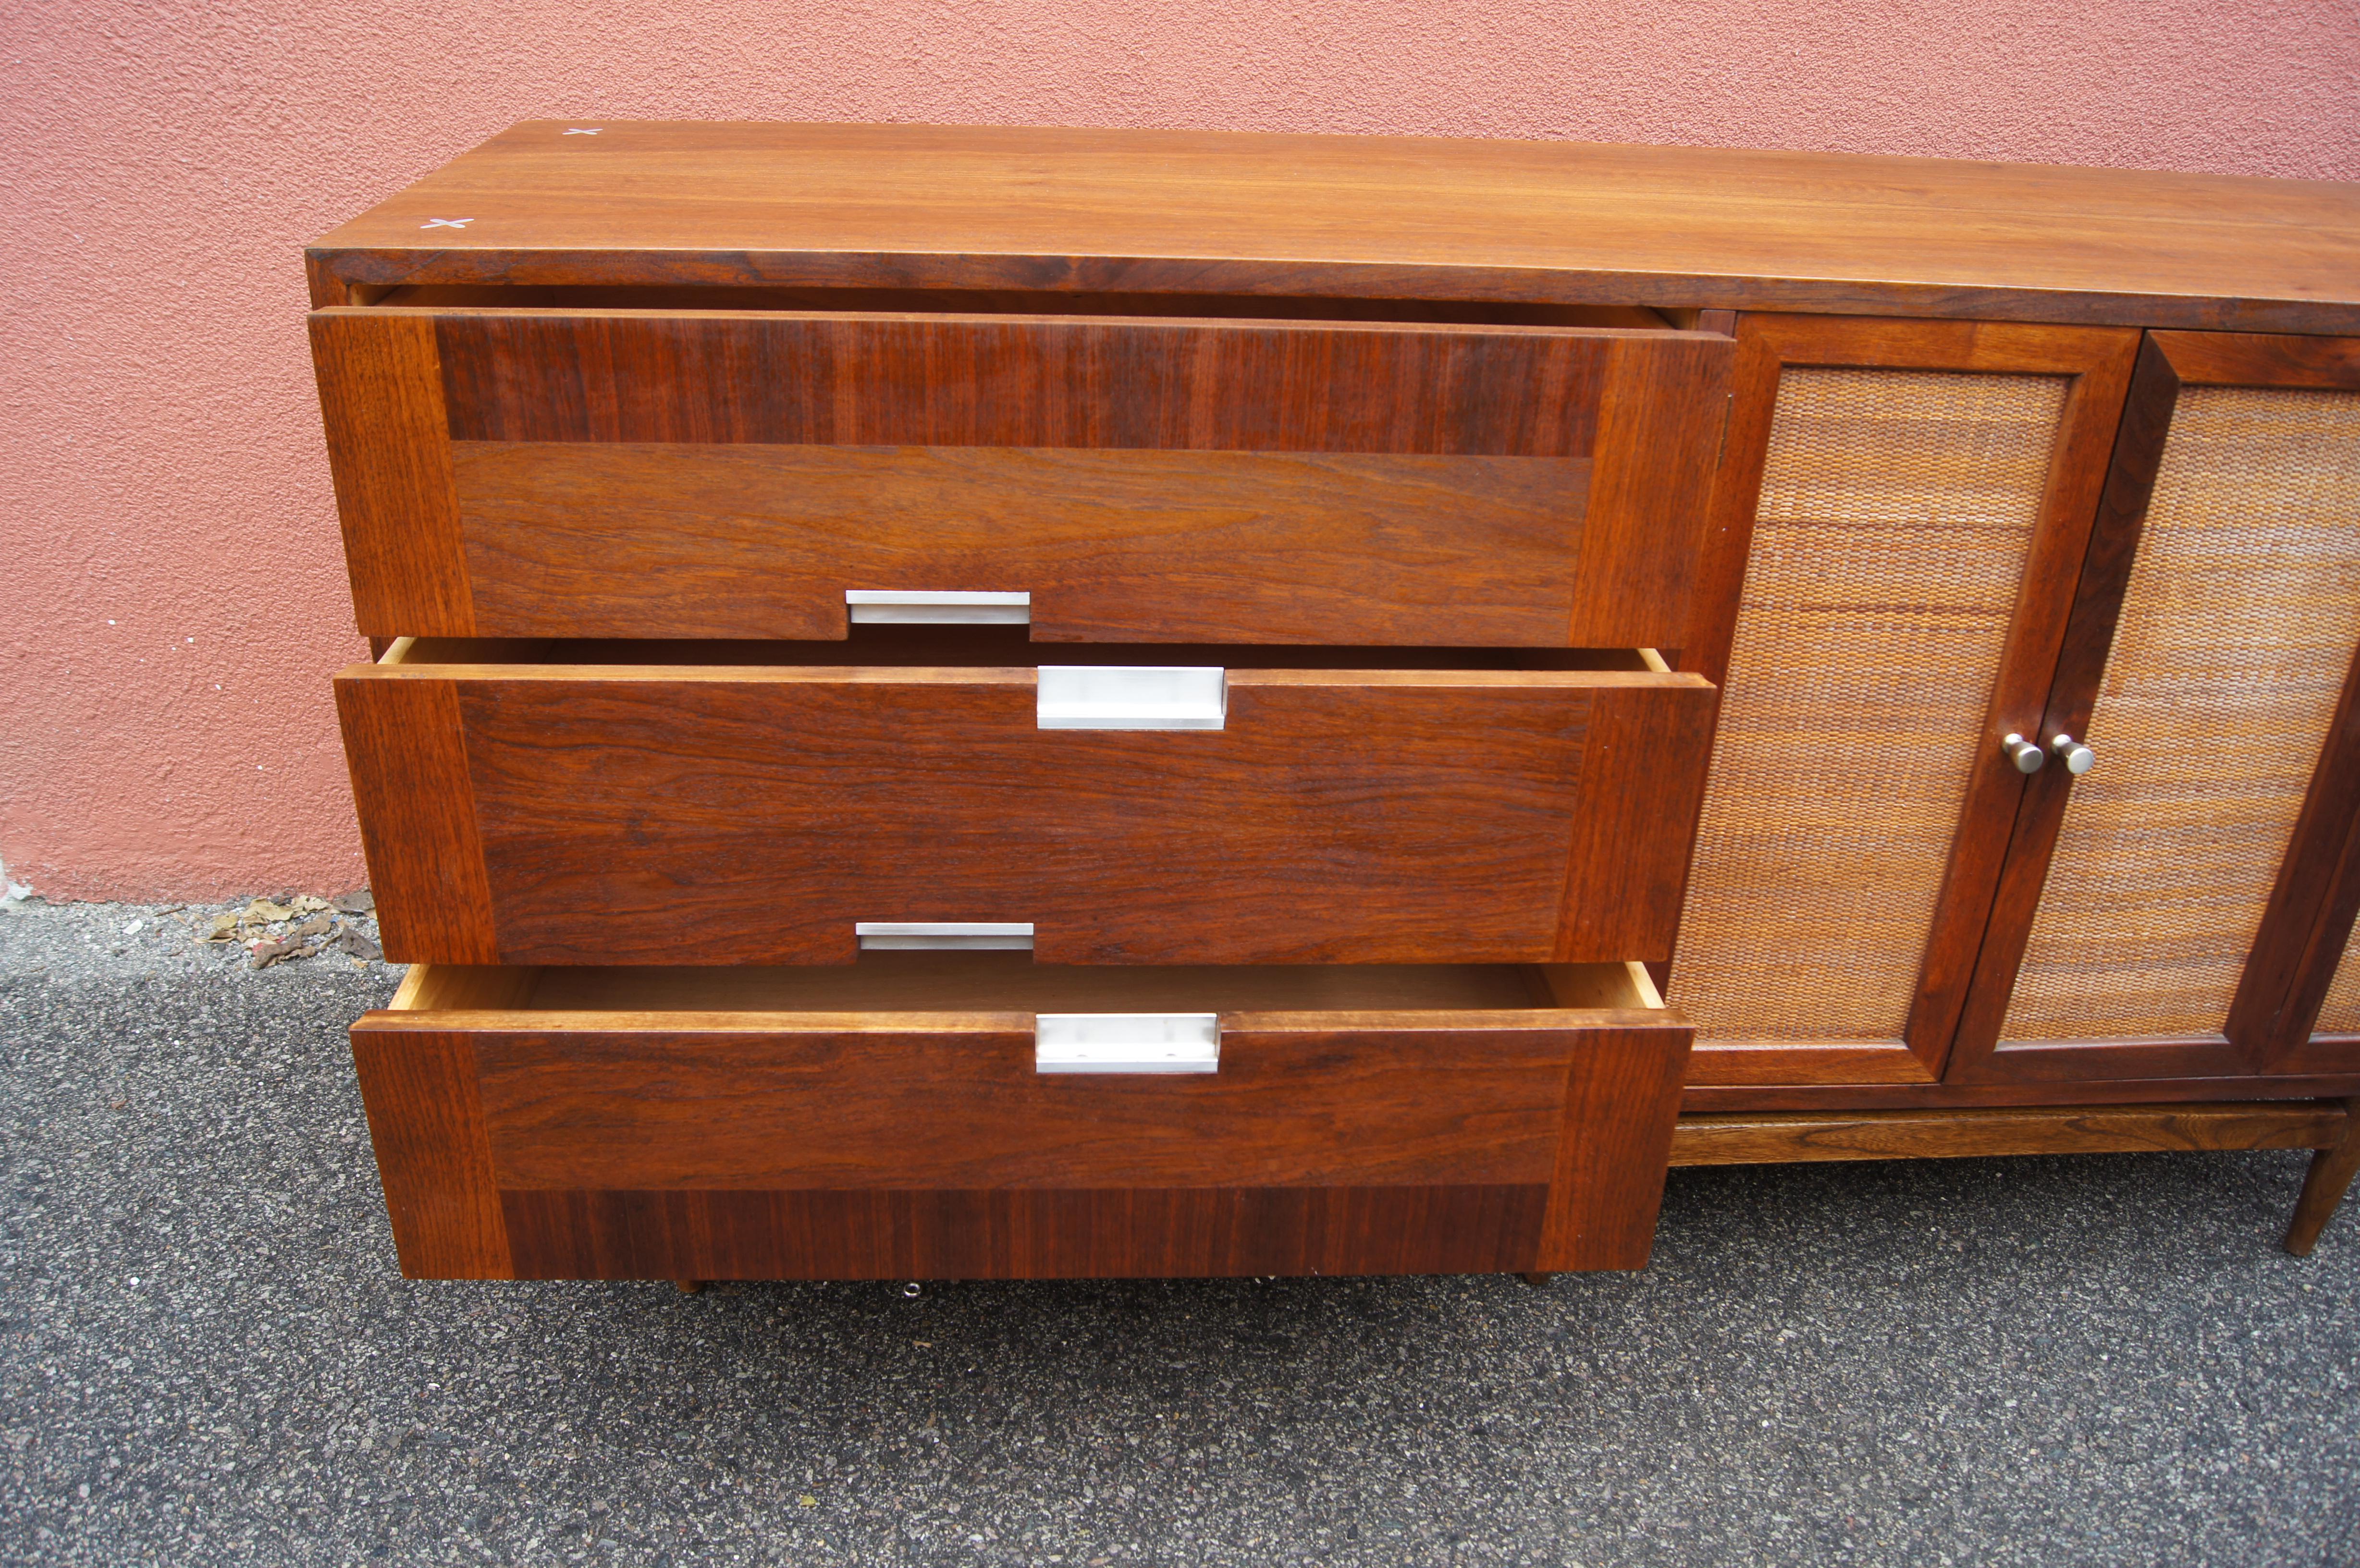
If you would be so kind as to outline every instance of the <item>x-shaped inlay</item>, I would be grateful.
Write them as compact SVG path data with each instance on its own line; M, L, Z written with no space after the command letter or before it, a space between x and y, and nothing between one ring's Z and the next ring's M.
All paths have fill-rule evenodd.
M562 133L566 136L578 135L597 136L601 130L594 128L570 128Z
M421 228L427 229L444 227L463 229L475 220L471 218L450 219L439 218L431 218Z

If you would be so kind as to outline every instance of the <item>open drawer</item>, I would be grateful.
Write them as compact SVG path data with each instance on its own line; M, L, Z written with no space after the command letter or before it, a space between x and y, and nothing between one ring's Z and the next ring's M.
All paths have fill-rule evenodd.
M1090 647L1073 666L1025 668L1021 628L861 627L847 662L824 644L404 644L335 682L367 861L388 954L399 961L522 964L847 964L862 924L923 922L1022 926L1043 963L1158 964L1653 961L1669 957L1717 692L1699 678L1602 654L1508 655L1475 650L1318 650Z
M703 969L414 967L392 1004L353 1026L353 1046L404 1273L434 1278L989 1278L1514 1271L1641 1268L1648 1256L1690 1038L1635 964L1080 969L1032 964L1022 953L873 952L844 968Z
M370 635L839 638L853 599L980 595L1042 640L1676 647L1682 638L1733 349L1726 336L1626 327L794 310L375 306L325 309L311 318L315 361L360 629Z

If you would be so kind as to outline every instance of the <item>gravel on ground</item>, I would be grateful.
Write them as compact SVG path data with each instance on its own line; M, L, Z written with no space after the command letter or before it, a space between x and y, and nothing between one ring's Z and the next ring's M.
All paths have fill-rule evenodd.
M191 940L251 901L180 911L32 901L0 908L0 1563L35 1564L2360 1564L2360 1202L2337 1217L2307 1261L2276 1247L2307 1157L2289 1151L1675 1171L1652 1267L1531 1287L1513 1278L989 1284L735 1284L684 1297L669 1283L417 1283L399 1278L344 1039L345 1024L388 996L400 971L336 946L257 970L244 944Z

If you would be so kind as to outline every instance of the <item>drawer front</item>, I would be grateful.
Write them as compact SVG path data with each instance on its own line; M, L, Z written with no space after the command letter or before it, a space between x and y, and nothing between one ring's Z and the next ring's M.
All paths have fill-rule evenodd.
M1646 1260L1677 1107L1688 1031L1655 1014L1279 1014L1223 1017L1218 1072L1194 1074L1060 1074L1037 1072L1032 1019L1023 1015L640 1015L373 1013L352 1035L405 1270L414 1275L560 1278L920 1278L1472 1271L1639 1267Z
M1731 343L1708 334L1586 329L733 312L338 310L313 317L315 355L361 628L369 635L843 638L848 591L1027 593L1036 639L1542 647L1677 644L1725 404Z
M337 694L387 951L399 961L530 964L839 964L853 960L858 922L1030 922L1039 960L1058 964L1621 961L1668 954L1716 692L1697 676L1584 672L1229 671L1225 727L1203 732L1042 729L1033 670L370 666L346 671Z

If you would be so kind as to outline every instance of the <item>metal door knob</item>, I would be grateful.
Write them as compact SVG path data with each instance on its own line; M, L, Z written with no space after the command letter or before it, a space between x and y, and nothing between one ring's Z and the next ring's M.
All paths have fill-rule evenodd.
M2039 746L2027 740L2021 734L2010 733L2002 741L2002 750L2019 772L2027 775L2039 771L2046 760L2046 755Z
M2049 747L2070 774L2076 776L2087 773L2094 764L2095 757L2092 748L2060 731L2050 739Z

